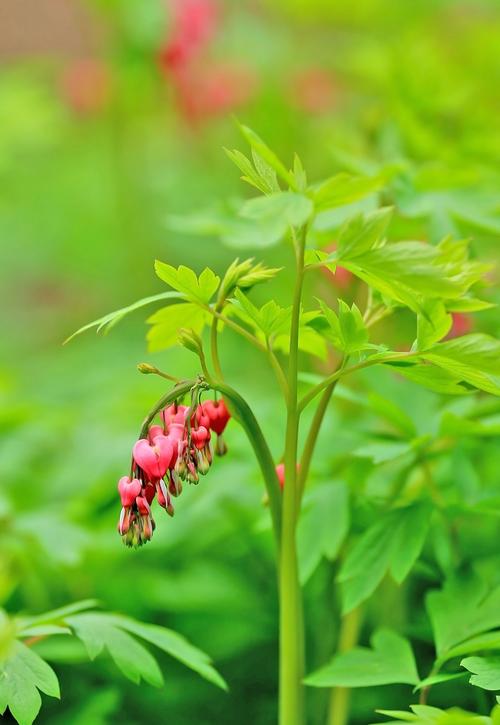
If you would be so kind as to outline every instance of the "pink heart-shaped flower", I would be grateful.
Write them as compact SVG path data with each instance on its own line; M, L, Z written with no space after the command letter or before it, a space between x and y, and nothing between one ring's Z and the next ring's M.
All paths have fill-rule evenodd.
M132 479L128 476L123 476L118 483L118 490L120 495L122 506L125 508L129 507L133 505L136 497L140 495L142 488L141 482L137 479Z

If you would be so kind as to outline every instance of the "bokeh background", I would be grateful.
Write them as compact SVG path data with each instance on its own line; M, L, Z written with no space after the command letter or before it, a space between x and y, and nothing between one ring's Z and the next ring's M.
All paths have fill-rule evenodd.
M177 629L211 654L232 688L227 696L165 657L165 689L128 684L105 657L90 665L78 645L54 640L39 646L61 676L63 703L45 698L40 723L96 725L107 723L274 723L276 718L277 614L271 538L256 465L242 434L234 426L228 433L229 454L202 485L181 499L174 520L162 521L153 544L136 553L125 550L116 534L116 479L126 471L129 451L145 412L164 389L160 381L138 375L134 366L143 359L185 376L196 370L186 351L145 352L143 314L130 318L105 338L82 337L63 348L63 339L85 322L163 288L153 272L153 259L220 271L236 256L253 256L285 269L272 286L273 295L284 301L291 282L289 249L225 248L216 238L185 235L173 231L168 217L202 210L225 199L247 193L221 147L243 147L232 116L252 126L287 162L297 150L313 180L343 169L370 172L386 168L391 182L386 201L397 204L406 235L434 241L449 233L473 238L474 254L495 261L500 221L498 194L500 53L500 9L496 0L119 0L2 0L0 9L0 211L2 358L0 368L0 605L12 613L42 611L76 599L98 597L105 607ZM374 414L344 399L326 427L312 474L317 478L342 475L358 490L376 490L387 473L363 458L340 474L342 460L377 426ZM228 334L222 357L227 376L250 398L278 457L284 416L272 381L254 353ZM323 566L311 578L306 593L311 644L310 669L329 657L336 637L331 565ZM423 658L431 647L428 628L418 610L418 582L402 601L388 583L375 612L378 621L399 619L420 640ZM423 431L433 426L438 400L385 376L376 379L380 390L406 405ZM352 705L355 724L374 721L373 708L407 706L408 688L363 690ZM353 299L357 293L353 280L339 276L315 280L323 294ZM493 488L500 454L493 441L481 453L486 479ZM411 323L403 316L383 333L396 345L411 342ZM459 323L499 334L496 310ZM471 694L456 689L444 690L445 703L478 706ZM311 694L311 722L322 722L326 698L321 691ZM367 374L357 385L370 389L373 378ZM499 296L494 287L484 292L489 300ZM364 208L381 202L369 197Z

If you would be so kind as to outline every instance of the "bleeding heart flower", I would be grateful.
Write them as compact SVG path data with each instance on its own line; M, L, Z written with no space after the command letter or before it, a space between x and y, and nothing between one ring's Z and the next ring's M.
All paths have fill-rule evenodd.
M188 406L172 404L166 408L161 412L161 417L163 421L166 431L169 432L170 426L174 424L180 424L184 425L186 417L186 414L188 410Z
M210 421L210 427L217 435L221 435L224 431L231 416L225 404L224 400L220 399L221 400L211 400L205 401L202 405L204 413L207 415Z
M136 497L140 495L142 488L141 482L137 479L132 479L128 476L123 476L118 483L118 489L123 507L129 507L134 504Z
M171 462L174 455L174 447L172 441L169 437L162 435L157 435L152 444L146 439L141 439L136 442L133 449L133 457L135 462L146 474L151 482L155 482L163 477L169 468Z
M210 440L211 436L210 432L205 426L200 426L199 428L191 430L191 439L195 447L199 450L203 449L207 444Z

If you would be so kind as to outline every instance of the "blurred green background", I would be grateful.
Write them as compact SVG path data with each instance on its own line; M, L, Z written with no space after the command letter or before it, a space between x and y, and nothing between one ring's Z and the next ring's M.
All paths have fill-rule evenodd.
M153 259L222 271L235 255L256 257L285 270L272 285L272 295L286 301L291 256L288 249L229 249L215 239L181 236L168 229L168 215L201 210L211 203L246 192L221 147L242 147L232 115L254 128L287 161L297 150L313 180L342 169L370 171L392 165L398 169L387 194L400 211L399 229L417 239L435 240L448 233L473 237L474 254L495 261L500 224L499 169L500 8L497 0L239 0L81 0L3 0L0 12L0 212L2 357L0 371L0 606L13 613L42 611L75 599L97 597L106 607L179 630L211 655L232 689L225 695L165 657L165 689L129 685L105 658L90 665L79 648L56 640L39 646L61 676L63 703L45 697L39 721L50 725L116 723L272 723L276 721L277 611L272 545L257 468L243 434L233 425L227 435L230 452L198 489L185 492L172 521L161 520L153 544L135 553L123 548L116 533L116 480L126 472L129 450L146 411L163 390L161 382L137 375L134 365L145 359L181 376L196 372L192 356L185 351L145 352L142 315L130 319L101 341L89 334L62 348L62 341L81 324L163 287L153 274ZM374 414L344 400L331 415L312 471L316 480L342 476L361 497L359 520L368 517L370 496L382 488L388 472L361 458L344 468L341 461L378 426ZM284 417L272 380L252 351L228 334L222 354L227 377L250 398L279 460ZM325 661L334 646L337 603L332 587L332 567L326 564L315 572L306 589L311 668ZM402 597L387 584L375 607L377 622L397 618L420 640L424 659L431 645L417 577ZM435 433L441 401L387 375L376 378L378 390L404 404L422 431ZM406 707L409 687L361 690L353 704L353 723L371 723L374 707ZM496 487L500 450L492 439L471 452L481 463L482 485ZM455 687L444 691L444 703L479 707L472 694ZM402 346L413 338L404 315L385 335ZM323 294L355 296L342 282L319 278ZM500 327L496 310L480 314L478 328L498 334ZM311 723L322 723L324 692L311 694ZM484 531L484 559L493 566L489 540L495 529ZM371 391L374 378L367 374L357 385Z

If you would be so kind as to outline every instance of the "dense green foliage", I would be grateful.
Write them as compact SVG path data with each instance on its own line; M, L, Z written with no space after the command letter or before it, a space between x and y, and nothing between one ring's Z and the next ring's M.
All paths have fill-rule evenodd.
M6 249L3 288L11 302L1 310L6 329L2 384L0 528L0 702L22 725L32 722L44 697L39 722L61 723L226 722L276 722L277 604L273 538L259 468L242 428L234 424L227 435L230 452L197 489L184 492L174 519L161 521L153 544L138 552L127 551L116 536L116 485L143 417L171 384L134 370L142 359L182 379L200 374L196 335L178 341L179 328L193 329L208 350L208 330L219 313L220 357L225 379L250 402L276 464L283 454L283 380L290 337L293 240L289 229L308 227L305 292L299 327L300 447L306 442L319 392L338 380L312 460L297 534L300 578L305 596L308 721L324 723L333 687L332 713L350 688L360 688L350 704L350 722L497 723L496 694L500 692L499 496L500 366L498 273L494 266L500 221L497 197L499 151L493 111L500 18L495 3L365 1L350 7L342 2L269 2L227 9L212 52L252 66L260 81L238 115L260 132L237 128L226 112L187 120L156 60L165 37L160 3L92 3L98 21L113 29L105 65L112 81L106 101L90 110L73 107L58 86L62 63L26 63L5 67L0 77L0 175L4 181L0 211L0 241ZM293 75L314 65L332 80L330 104L315 106L291 91ZM85 336L63 348L59 344L79 325L109 309L121 308L95 323L101 333L121 322L103 342ZM144 304L148 316L147 354L138 322ZM154 258L158 285L151 285Z

